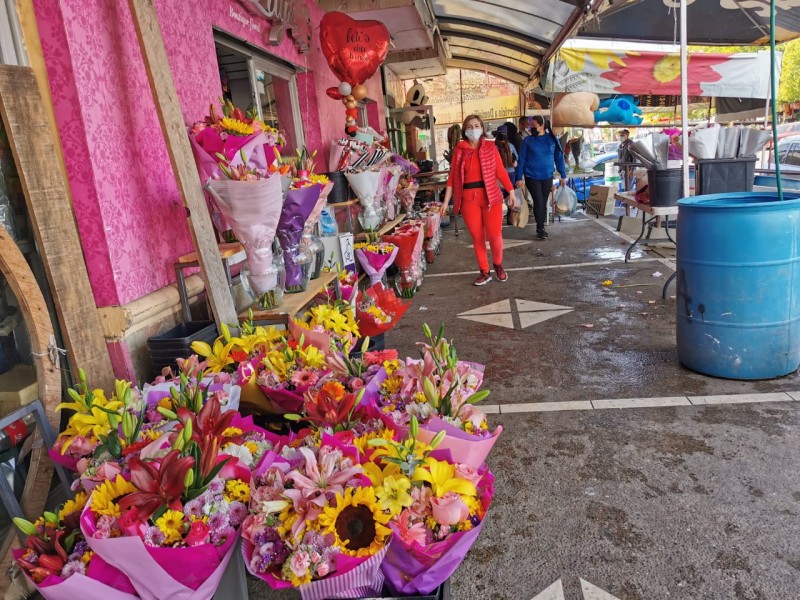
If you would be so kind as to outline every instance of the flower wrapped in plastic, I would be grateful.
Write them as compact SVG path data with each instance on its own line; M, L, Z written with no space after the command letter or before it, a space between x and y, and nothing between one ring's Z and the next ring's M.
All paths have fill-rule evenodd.
M415 198L420 184L412 177L408 176L404 176L400 181L396 191L396 195L400 201L402 208L407 212L413 208Z
M241 525L246 517L250 494L250 472L231 456L219 457L219 440L211 434L206 435L198 442L193 439L191 421L187 421L173 441L173 449L159 460L131 460L131 481L120 476L95 488L81 517L81 529L93 551L107 562L127 575L140 597L146 600L164 598L209 599L213 596L234 549Z
M265 460L254 476L249 515L244 525L242 552L248 570L275 589L297 588L304 600L378 596L384 586L380 566L386 552L386 542L391 533L386 525L390 518L378 506L374 490L360 467L358 449L343 444L331 436L323 435L320 444L285 450L281 456L273 455L273 461Z
M429 343L422 344L420 360L407 359L383 382L379 402L380 409L396 422L399 428L407 428L413 418L420 422L418 439L428 442L438 435L444 435L438 449L450 452L454 461L476 468L483 464L503 429L500 425L493 432L489 428L486 415L475 406L489 395L488 391L479 389L483 381L483 366L459 360L454 346L443 337L443 328L434 336L426 324L424 330Z
M355 253L363 270L370 277L371 285L381 282L387 270L393 263L399 251L398 247L393 244L385 242L370 243L366 242L362 242L354 245Z
M395 327L410 306L410 302L404 301L397 297L392 289L384 288L382 284L377 283L360 294L356 306L356 317L361 335L373 337L383 334Z
M283 208L277 228L277 235L282 248L286 272L286 281L285 288L287 292L300 292L306 289L310 273L310 257L301 252L301 241L305 224L317 204L324 186L320 184L294 186L289 189Z
M437 447L443 435L438 435L427 444L416 438L418 427L414 418L403 441L377 440L370 443L384 447L373 453L371 463L364 465L365 472L375 488L380 507L391 517L392 540L381 568L390 591L396 595L426 595L431 593L455 572L479 534L494 493L492 473L485 467L475 469L443 458L443 454Z
M79 527L81 513L87 501L86 493L78 493L74 499L68 501L53 512L46 513L33 523L18 517L14 519L15 525L27 536L23 548L13 549L12 555L23 574L34 585L45 600L73 600L78 597L87 600L132 600L138 597L130 581L122 572L108 564L99 556L92 552Z
M383 193L386 176L386 171L384 167L378 168L367 168L363 170L354 170L346 172L348 182L361 203L362 211L358 217L363 229L367 234L378 231L386 218L386 207L384 202Z
M414 263L418 261L421 255L424 237L423 232L423 228L419 223L411 224L405 224L404 224L395 229L391 234L386 234L382 236L382 241L393 244L398 247L398 253L395 259L394 263L400 269L409 269Z
M397 216L397 200L396 193L400 179L403 174L403 167L399 165L386 165L386 182L384 188L384 202L387 208L387 219L392 220Z
M272 245L281 215L284 199L281 176L276 174L266 177L258 172L244 174L243 178L237 179L226 178L209 182L207 188L247 253L247 268L249 272L249 285L257 297L274 292L279 283L279 276L273 268L273 254Z

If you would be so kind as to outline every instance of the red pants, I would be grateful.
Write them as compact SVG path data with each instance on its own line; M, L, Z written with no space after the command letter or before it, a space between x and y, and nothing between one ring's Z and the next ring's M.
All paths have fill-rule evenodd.
M492 252L493 264L502 265L503 259L502 218L502 205L497 205L490 210L487 194L483 188L463 190L461 212L466 226L473 240L476 259L480 270L485 272L489 271L486 243L487 237Z

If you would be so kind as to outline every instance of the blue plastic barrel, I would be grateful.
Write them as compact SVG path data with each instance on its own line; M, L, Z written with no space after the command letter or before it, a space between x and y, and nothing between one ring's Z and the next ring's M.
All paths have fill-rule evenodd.
M786 194L782 203L774 193L755 192L698 196L679 200L679 225L677 231L677 347L679 360L686 367L705 374L732 379L768 379L792 373L800 366L800 196Z

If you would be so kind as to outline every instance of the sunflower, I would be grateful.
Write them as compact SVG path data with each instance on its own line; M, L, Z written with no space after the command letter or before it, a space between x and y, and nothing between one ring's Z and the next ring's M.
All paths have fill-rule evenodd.
M225 131L234 135L243 136L253 135L255 129L250 125L240 120L226 117L220 121L220 125Z
M384 514L378 504L373 487L346 489L344 495L336 494L336 506L326 507L319 518L319 522L325 529L326 533L335 534L337 544L344 554L355 557L372 556L382 549L391 533L391 531L386 525L390 519L389 515Z
M58 515L59 521L63 521L64 518L74 513L82 511L85 506L89 496L84 492L80 492L75 495L74 499L68 500L63 506Z
M117 503L119 499L128 494L137 491L137 488L131 483L118 474L114 481L108 480L95 488L92 495L91 508L96 515L107 515L117 517L121 516L121 510Z

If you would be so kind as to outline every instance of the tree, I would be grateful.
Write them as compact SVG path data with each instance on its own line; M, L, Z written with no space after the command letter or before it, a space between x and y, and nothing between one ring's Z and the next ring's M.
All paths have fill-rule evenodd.
M783 51L782 69L778 91L778 102L793 102L800 101L800 38L782 45L778 48Z

